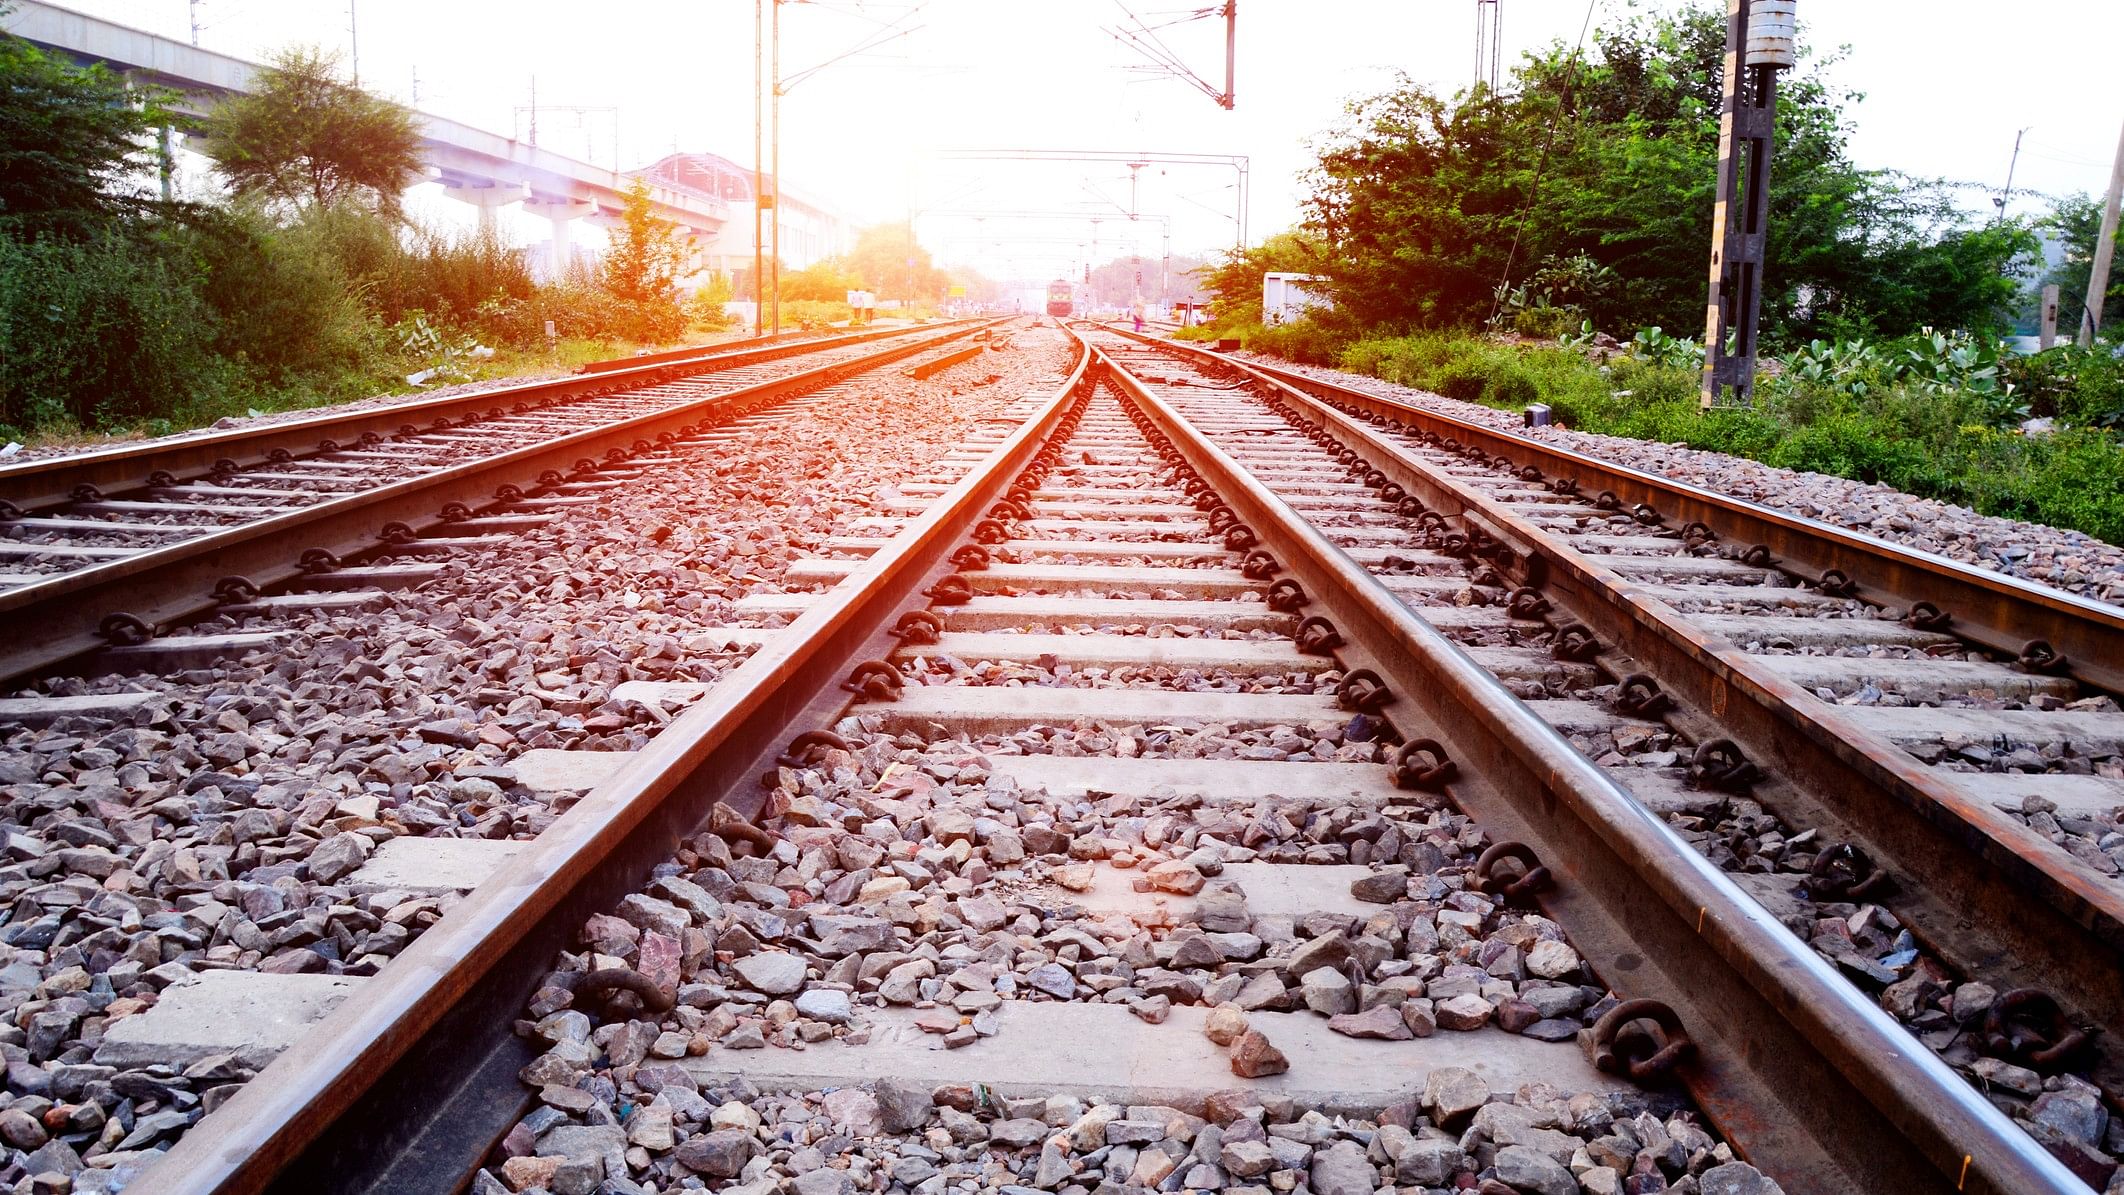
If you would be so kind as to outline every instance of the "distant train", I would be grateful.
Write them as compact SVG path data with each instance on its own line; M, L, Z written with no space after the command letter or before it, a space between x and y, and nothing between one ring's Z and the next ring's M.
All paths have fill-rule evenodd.
M1073 289L1069 281L1058 279L1047 284L1046 313L1058 317L1067 317L1073 313Z

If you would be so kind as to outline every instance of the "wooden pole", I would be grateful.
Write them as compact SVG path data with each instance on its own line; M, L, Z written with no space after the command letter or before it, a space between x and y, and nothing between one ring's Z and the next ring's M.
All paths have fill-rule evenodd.
M2124 199L2124 132L2120 132L2120 138L2095 251L2093 265L2077 342L2083 348L2090 347L2101 322L2104 296L2107 292L2119 220L2120 199Z

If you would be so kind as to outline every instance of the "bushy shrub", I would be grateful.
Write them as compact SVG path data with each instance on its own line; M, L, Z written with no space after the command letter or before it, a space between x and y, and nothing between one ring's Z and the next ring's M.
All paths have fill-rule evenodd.
M216 315L211 349L234 366L234 375L257 387L289 387L362 369L382 347L379 332L337 259L316 251L307 238L286 235L258 213L246 210L214 211L198 211L167 234L173 248L196 261L201 297Z
M2105 350L2076 357L2056 350L2040 359L1997 358L1971 339L1920 335L1893 343L1817 342L1788 355L1781 373L1765 373L1751 409L1702 411L1697 402L1701 355L1695 344L1648 329L1626 352L1603 364L1571 349L1544 346L1513 348L1476 336L1446 333L1366 337L1344 347L1340 367L1455 398L1515 410L1534 400L1549 404L1558 423L1580 430L1719 451L1780 466L1887 484L1907 492L1968 505L1980 512L2032 520L2124 543L2124 444L2101 420L2115 421L2124 384L2124 365ZM2050 402L2067 428L2051 435L2022 435L2012 425L2016 408L2029 402Z
M183 254L170 253L158 242L113 232L77 241L47 237L25 243L0 234L0 425L12 436L32 428L90 428L163 413L172 401L187 401L217 382L221 371L210 348L217 329L212 309L202 300L195 270Z
M2124 360L2119 359L2114 345L2104 344L2088 351L2068 343L2041 353L2007 357L2000 362L1998 374L2033 415L2054 417L2070 426L2124 429Z
M1241 335L1242 343L1248 350L1269 353L1300 363L1319 365L1332 365L1351 337L1345 332L1307 317L1286 324L1246 329Z
M844 301L822 300L785 300L781 303L781 321L784 327L810 328L847 321L853 317L853 309Z
M702 332L721 332L734 328L739 320L725 310L725 305L729 297L729 288L726 282L721 286L702 287L686 302L685 312L691 330Z
M1574 307L1532 306L1521 308L1512 314L1511 326L1519 335L1540 339L1552 339L1577 329L1585 317L1582 311Z

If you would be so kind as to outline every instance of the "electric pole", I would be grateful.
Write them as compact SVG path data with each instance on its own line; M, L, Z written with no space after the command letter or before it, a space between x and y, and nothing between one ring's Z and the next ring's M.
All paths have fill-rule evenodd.
M2018 130L2009 164L2009 168L2004 189L1994 202L1997 209L1996 220L2003 220L2006 213L2006 207L2011 195L2013 178L2017 167L2018 157L2025 134L2032 126Z
M762 335L764 325L763 250L762 217L764 198L762 190L763 109L762 78L763 0L755 0L754 89L754 118L755 128L752 208L753 212L754 268L752 277L755 309L753 327L755 337Z
M2099 331L2112 263L2119 220L2120 199L2124 199L2124 133L2121 133L2095 250L2094 259L2077 341L2081 348L2091 347L2095 334Z
M1727 25L1717 187L1712 238L1710 285L1700 406L1750 405L1755 379L1758 322L1767 236L1770 164L1773 141L1777 71L1794 66L1796 31L1795 0L1727 0Z
M768 264L773 279L770 300L772 306L771 332L778 335L780 330L779 319L780 219L779 196L779 102L781 94L781 78L779 68L779 11L783 0L768 0L771 6L770 25L770 56L771 62L770 117L773 128L771 147L770 175L773 179L772 190L769 197L772 214L769 218L771 251Z
M1497 91L1500 78L1501 54L1501 0L1476 0L1475 83L1479 85L1485 84L1493 95Z

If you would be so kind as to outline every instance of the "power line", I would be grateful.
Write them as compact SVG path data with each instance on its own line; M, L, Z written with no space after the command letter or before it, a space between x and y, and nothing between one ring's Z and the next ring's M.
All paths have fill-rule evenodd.
M1550 122L1543 148L1530 188L1530 192L1517 225L1499 285L1493 297L1493 307L1490 317L1493 321L1500 311L1520 242L1538 195L1557 131L1568 103L1581 57L1583 46L1598 0L1589 0L1580 35L1567 71L1559 102L1558 118Z

